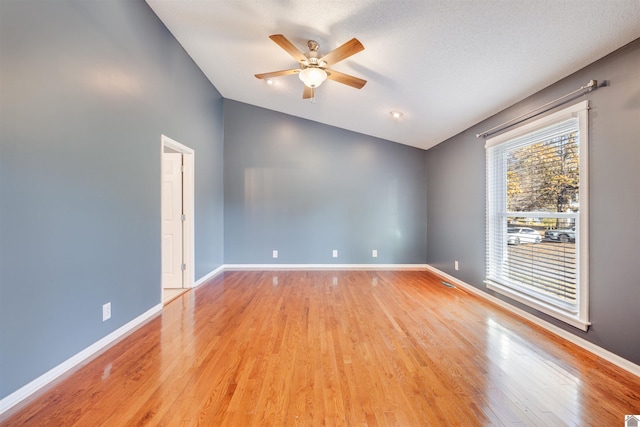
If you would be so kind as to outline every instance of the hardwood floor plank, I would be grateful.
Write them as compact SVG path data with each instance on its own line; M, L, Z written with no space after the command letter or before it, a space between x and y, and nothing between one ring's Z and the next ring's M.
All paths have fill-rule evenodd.
M472 425L619 425L625 414L640 414L640 379L512 314L460 289L442 286L442 279L426 271L313 271L243 272L225 272L195 290L188 291L164 307L162 314L0 417L1 426L146 426L216 425L223 426L403 426L467 424Z

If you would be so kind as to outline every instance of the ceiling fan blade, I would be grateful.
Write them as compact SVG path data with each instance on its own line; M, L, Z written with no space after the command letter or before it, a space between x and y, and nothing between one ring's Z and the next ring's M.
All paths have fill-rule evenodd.
M284 35L280 34L275 34L268 37L272 40L299 62L307 60L307 59L303 53L287 39Z
M300 72L300 69L294 69L284 70L271 72L267 73L257 74L254 76L259 79L265 79L282 76L296 74Z
M325 61L328 65L332 65L349 57L365 49L364 48L360 41L354 38L340 46L322 57L319 61Z
M303 99L306 99L313 98L315 93L314 94L315 90L314 88L310 88L304 84Z
M327 78L334 81L353 87L357 89L361 89L368 81L353 76L342 73L332 70L325 70L327 73Z

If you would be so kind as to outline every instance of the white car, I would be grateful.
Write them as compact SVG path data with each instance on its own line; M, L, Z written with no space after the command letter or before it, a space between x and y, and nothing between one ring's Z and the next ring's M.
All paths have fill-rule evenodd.
M542 237L540 233L532 228L528 227L508 227L507 230L508 236L507 243L511 245L518 245L522 243L539 243L542 241Z

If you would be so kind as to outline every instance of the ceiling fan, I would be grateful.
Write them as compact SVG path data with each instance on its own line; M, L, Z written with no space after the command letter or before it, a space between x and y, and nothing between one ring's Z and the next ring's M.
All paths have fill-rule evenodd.
M254 75L259 79L269 79L287 75L298 74L304 84L303 99L315 98L315 89L328 79L359 89L366 84L365 80L329 69L327 68L363 50L364 46L356 38L352 39L320 58L318 50L319 46L316 41L308 40L309 53L303 53L282 34L275 34L268 37L272 40L299 62L299 68L272 72Z

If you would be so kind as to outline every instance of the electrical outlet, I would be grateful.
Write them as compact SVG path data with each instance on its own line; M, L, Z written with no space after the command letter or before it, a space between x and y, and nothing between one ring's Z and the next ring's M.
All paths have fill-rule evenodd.
M372 256L373 258L377 258L378 254L378 251L375 249L373 249L372 252Z
M102 306L103 322L107 320L111 317L111 303L109 302Z
M337 258L338 256L338 250L333 250L332 256L334 257L332 258Z
M455 260L454 263L454 267L457 272L459 269L459 264L457 260Z
M278 258L278 250L273 250L273 258Z

